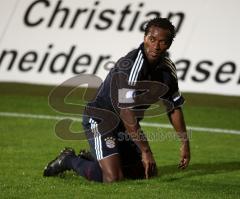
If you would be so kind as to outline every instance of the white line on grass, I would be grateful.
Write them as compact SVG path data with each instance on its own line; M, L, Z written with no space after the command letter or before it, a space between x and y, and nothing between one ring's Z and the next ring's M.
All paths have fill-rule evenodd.
M75 121L82 121L82 118L63 116L59 116L43 115L33 114L23 113L5 112L0 112L0 116L5 117L13 117L24 118L39 119L52 120L71 119ZM188 130L189 129L192 131L199 131L204 132L219 133L236 134L240 135L240 131L238 130L225 129L215 128L211 128L192 126L188 126ZM147 122L141 122L142 127L143 126L150 127L168 128L172 128L172 126L167 124L162 124Z

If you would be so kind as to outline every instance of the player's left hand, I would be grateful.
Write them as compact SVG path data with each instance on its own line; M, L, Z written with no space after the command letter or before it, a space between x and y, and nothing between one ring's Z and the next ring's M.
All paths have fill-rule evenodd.
M180 158L181 158L178 168L183 169L184 169L189 165L190 159L190 150L189 141L185 141L184 143L183 141L180 151Z
M154 159L153 155L151 151L147 151L149 152L142 152L142 160L145 170L145 178L148 179L151 177L156 175L157 174L157 170L156 163Z

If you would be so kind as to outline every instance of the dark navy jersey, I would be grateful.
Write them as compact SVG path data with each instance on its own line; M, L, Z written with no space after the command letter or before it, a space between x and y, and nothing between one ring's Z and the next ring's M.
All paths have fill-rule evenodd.
M157 96L158 98L163 99L174 108L181 106L184 102L184 99L179 91L175 65L169 58L166 54L162 55L158 62L154 65L150 65L147 59L143 49L143 42L139 48L131 51L125 56L119 59L115 65L110 71L105 80L101 85L98 90L97 96L94 101L87 105L116 112L119 107L124 108L128 107L131 108L136 108L143 107L148 108L152 102L151 99L153 95ZM152 90L151 94L146 93L146 90Z

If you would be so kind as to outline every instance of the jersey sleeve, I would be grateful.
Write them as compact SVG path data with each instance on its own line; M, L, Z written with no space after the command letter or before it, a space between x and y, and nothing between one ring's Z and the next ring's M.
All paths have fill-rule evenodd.
M176 68L173 62L167 57L166 56L163 62L163 63L166 69L163 73L165 74L163 76L164 82L169 88L169 90L163 98L164 98L171 102L172 103L174 108L176 108L181 106L184 104L185 100L180 91L178 85L178 80L176 72Z
M184 104L185 100L180 91L179 90L175 92L171 95L171 100L174 106L174 108L176 108L182 106Z

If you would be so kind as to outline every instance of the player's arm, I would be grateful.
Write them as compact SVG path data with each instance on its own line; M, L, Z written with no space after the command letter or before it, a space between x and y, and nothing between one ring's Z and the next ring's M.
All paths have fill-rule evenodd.
M178 135L181 140L181 155L180 153L181 158L180 162L179 167L183 169L187 167L189 163L190 159L190 152L189 139L187 134L186 125L184 120L184 116L181 107L177 107L179 108L176 108L168 114L170 121L172 124Z
M145 177L148 178L152 176L156 173L156 163L155 161L148 142L146 137L141 130L141 128L139 124L136 119L134 112L130 108L120 109L120 116L128 133L132 139L134 141L141 151L142 155L142 161L144 165L145 171Z
M179 167L183 169L187 167L189 163L190 159L190 153L189 140L187 135L186 126L181 106L182 106L185 100L179 91L178 85L178 81L176 72L176 68L174 64L170 59L166 57L164 62L167 68L169 69L170 73L167 73L171 76L168 78L166 78L166 83L169 87L170 88L167 94L166 93L166 98L171 102L173 106L173 110L169 112L168 113L169 119L181 140L182 145L181 148L181 158L180 162Z

